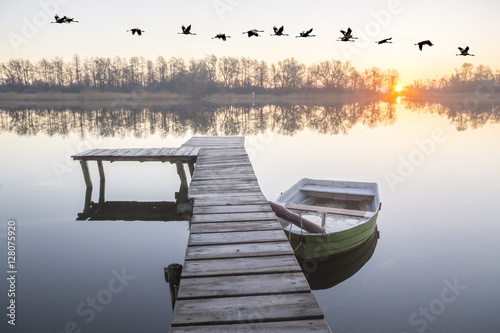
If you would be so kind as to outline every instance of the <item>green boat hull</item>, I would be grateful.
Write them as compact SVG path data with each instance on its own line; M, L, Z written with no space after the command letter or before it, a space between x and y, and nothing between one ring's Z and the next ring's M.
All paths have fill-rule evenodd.
M310 234L304 233L301 237L300 233L289 232L285 229L286 236L295 252L296 257L301 259L320 258L329 256L349 250L361 244L369 238L373 233L376 227L376 223L378 215L378 210L371 218L364 223L355 227L343 231L324 234Z

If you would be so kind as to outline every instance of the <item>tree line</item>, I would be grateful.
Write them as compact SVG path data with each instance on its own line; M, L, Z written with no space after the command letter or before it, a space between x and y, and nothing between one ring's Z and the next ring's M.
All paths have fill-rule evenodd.
M375 66L359 72L349 61L327 60L307 66L292 57L270 64L265 61L242 57L219 57L208 55L201 59L191 59L187 61L182 58L173 57L169 59L159 56L154 60L138 57L99 57L83 58L75 54L70 61L65 61L59 56L49 59L44 58L35 62L25 59L12 59L0 64L0 92L42 92L46 91L67 92L78 92L91 90L131 92L138 87L151 91L166 91L197 96L221 92L231 92L240 93L255 92L286 93L298 90L317 89L340 92L375 92L384 87L389 89L395 86L399 79L399 72L393 69L383 70Z
M500 69L493 70L490 66L480 65L475 66L470 63L464 63L458 68L456 68L452 74L437 78L422 80L415 80L409 88L415 92L429 91L454 93L473 92L477 92L484 95L500 92Z

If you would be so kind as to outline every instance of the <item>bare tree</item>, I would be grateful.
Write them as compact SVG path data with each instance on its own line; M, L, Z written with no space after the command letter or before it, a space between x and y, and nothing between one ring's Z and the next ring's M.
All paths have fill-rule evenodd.
M292 57L278 62L278 70L280 73L281 80L281 84L283 88L289 88L293 89L301 87L304 71L305 69L305 65L299 63L296 59Z
M259 61L261 62L255 61L254 66L254 79L256 83L259 88L263 88L267 86L269 78L269 69L267 63L263 60Z
M239 59L232 57L223 57L219 59L218 66L218 75L220 79L222 86L226 88L234 88L239 72Z
M399 79L399 73L397 70L393 69L388 69L383 72L383 80L389 90L393 90L398 83Z

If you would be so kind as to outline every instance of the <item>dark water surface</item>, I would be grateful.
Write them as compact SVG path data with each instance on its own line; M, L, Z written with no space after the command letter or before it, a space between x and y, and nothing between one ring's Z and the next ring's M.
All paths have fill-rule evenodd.
M353 104L331 106L183 106L141 109L79 109L32 107L0 109L0 238L2 274L7 278L7 223L13 218L16 222L16 332L132 332L168 332L171 319L170 295L162 269L175 261L182 264L188 235L188 227L185 221L76 221L77 214L83 211L85 188L80 166L69 158L71 154L93 148L177 147L194 135L242 135L264 194L271 201L301 178L338 179L378 182L383 205L378 220L380 239L373 246L366 262L352 268L353 275L344 280L332 269L322 281L321 290L314 291L333 332L498 332L500 325L500 254L498 205L500 201L500 108L496 105L480 105L469 111L457 104ZM116 201L174 201L179 182L175 167L169 163L106 163L106 199ZM0 283L2 318L0 327L12 329L7 323L9 282L4 278ZM95 187L93 200L97 201L97 167L90 164ZM310 264L308 273L319 271L324 261Z

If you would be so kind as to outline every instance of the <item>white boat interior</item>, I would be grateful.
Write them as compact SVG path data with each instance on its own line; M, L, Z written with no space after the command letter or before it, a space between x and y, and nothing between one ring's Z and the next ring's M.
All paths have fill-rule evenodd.
M380 204L378 190L378 185L375 183L328 180L318 180L303 178L288 190L280 195L277 202L312 222L321 226L324 223L326 233L339 232L362 224L370 219L378 211ZM300 228L290 223L280 219L285 230L297 233L301 232Z

